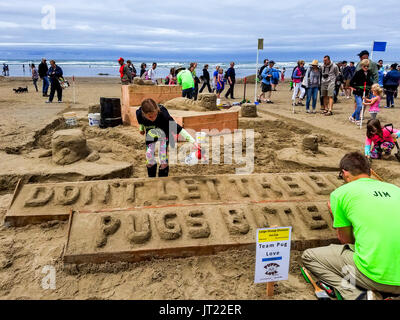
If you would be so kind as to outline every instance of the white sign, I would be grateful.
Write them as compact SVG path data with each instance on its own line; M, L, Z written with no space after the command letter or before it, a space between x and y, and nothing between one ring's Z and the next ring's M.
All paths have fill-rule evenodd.
M256 253L255 276L255 283L274 282L288 279L290 256L291 233L292 227L281 227L277 228L269 228L257 229L257 242Z

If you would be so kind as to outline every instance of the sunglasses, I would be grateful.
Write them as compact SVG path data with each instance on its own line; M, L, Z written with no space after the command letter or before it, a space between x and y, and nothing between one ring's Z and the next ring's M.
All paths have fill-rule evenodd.
M363 66L363 68L367 68L368 70L369 66Z

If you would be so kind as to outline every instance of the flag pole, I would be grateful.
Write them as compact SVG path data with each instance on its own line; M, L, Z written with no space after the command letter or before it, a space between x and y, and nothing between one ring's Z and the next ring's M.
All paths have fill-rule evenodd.
M257 50L257 57L256 66L255 83L255 93L254 102L257 102L257 92L258 74L258 70L259 54L259 50L263 50L263 44L264 40L265 39L262 38L258 39Z
M257 90L258 74L258 69L259 53L259 48L257 45L257 53L256 68L255 85L255 91L254 102L258 101L257 100Z
M374 47L374 42L376 41L373 41L372 44L372 48L371 53L370 60L373 61L373 57Z
M76 100L75 89L75 81L74 74L72 79L73 81L73 100L74 102L72 103L76 104Z

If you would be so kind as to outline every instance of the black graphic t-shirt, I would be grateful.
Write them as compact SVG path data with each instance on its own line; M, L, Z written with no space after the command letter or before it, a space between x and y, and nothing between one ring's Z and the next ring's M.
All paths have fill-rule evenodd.
M136 115L138 123L144 126L146 135L146 145L156 142L158 138L165 137L167 140L167 145L169 142L169 135L173 136L180 133L183 128L178 124L175 121L170 115L167 109L163 106L159 104L160 111L155 121L151 121L144 117L142 113L141 107L136 111ZM173 138L170 146L174 147L175 140Z

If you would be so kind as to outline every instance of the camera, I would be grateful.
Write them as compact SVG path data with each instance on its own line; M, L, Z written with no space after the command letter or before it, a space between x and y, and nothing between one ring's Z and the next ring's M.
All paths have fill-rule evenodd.
M324 79L327 79L329 76L329 74L324 74L322 75Z

